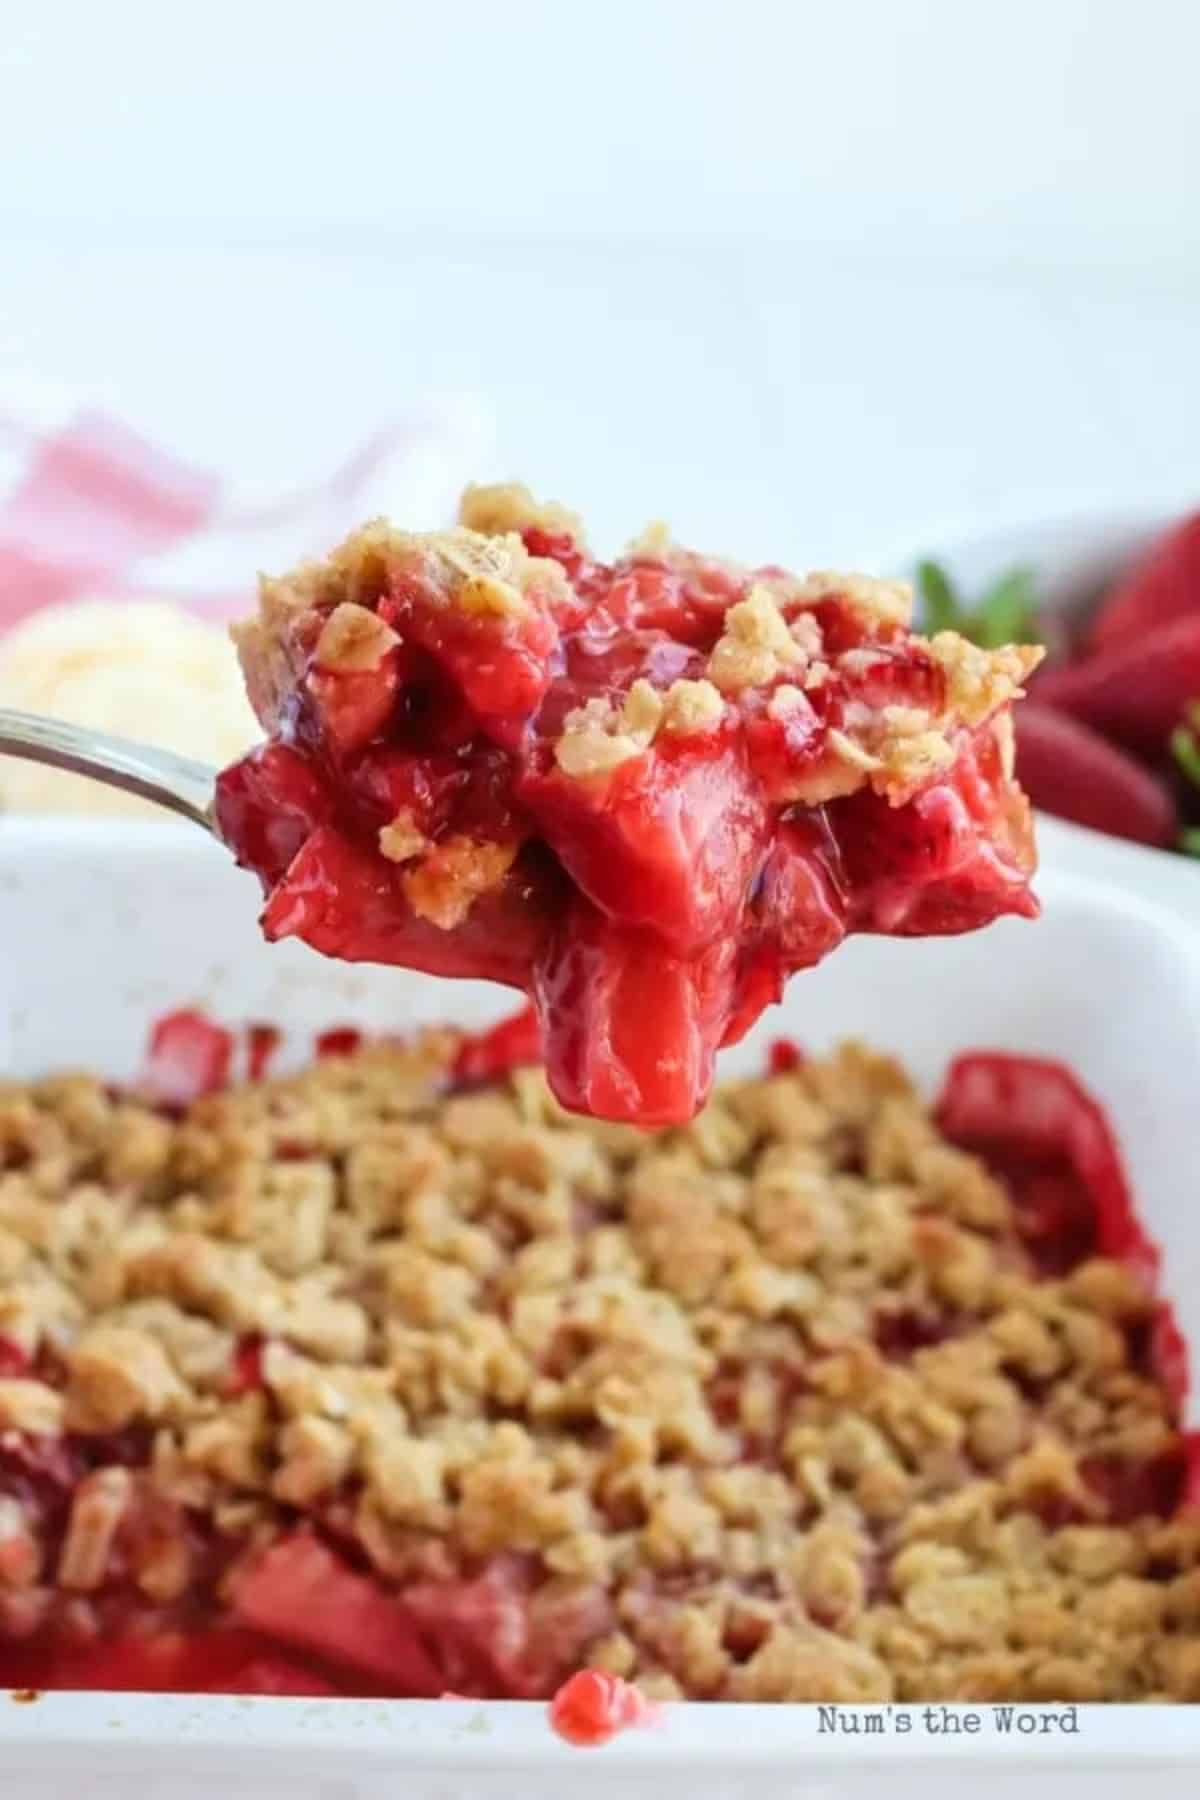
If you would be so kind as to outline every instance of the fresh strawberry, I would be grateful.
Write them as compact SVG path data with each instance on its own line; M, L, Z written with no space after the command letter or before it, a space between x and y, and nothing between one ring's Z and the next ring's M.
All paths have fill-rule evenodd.
M1165 532L1108 593L1092 622L1088 638L1088 648L1097 653L1136 645L1144 634L1193 613L1200 613L1200 510Z
M1035 807L1078 824L1152 847L1169 848L1174 844L1179 829L1175 806L1165 782L1084 724L1035 701L1026 700L1016 716L1017 776Z
M1047 669L1036 677L1032 691L1040 704L1060 709L1137 752L1153 758L1162 756L1171 734L1185 714L1188 705L1200 692L1200 611L1159 626L1087 660L1069 666Z

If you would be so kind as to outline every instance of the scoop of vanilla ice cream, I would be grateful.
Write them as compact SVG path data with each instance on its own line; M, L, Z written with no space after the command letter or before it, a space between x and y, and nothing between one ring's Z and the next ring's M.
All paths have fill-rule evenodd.
M166 602L83 600L42 609L0 639L0 705L45 714L68 722L146 741L220 766L232 760L262 736L245 696L236 654L225 632ZM85 779L7 757L0 757L0 809L27 814L145 815L167 820L171 814L135 797Z

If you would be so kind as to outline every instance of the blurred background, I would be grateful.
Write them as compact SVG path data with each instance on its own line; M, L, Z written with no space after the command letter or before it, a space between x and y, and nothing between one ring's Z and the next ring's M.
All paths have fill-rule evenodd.
M41 486L0 524L0 612L11 619L30 595L176 591L227 610L254 571L324 542L357 507L432 523L463 478L513 474L583 510L602 549L617 546L654 515L699 544L762 560L883 565L979 522L1131 494L1200 492L1199 8L1187 0L1010 0L1001 8L949 0L610 0L601 8L564 1L208 0L204 6L11 0L0 19L0 484L28 486L31 459L81 418L132 434L115 452L182 509L170 529L96 559L78 546L96 527L90 499L52 517ZM73 575L44 572L66 544Z

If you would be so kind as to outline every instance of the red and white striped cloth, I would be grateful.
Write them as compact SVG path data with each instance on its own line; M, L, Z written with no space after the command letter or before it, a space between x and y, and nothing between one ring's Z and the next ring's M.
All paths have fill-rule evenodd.
M464 482L478 475L487 434L467 403L428 403L379 431L320 484L264 503L239 494L236 477L187 465L112 417L40 390L17 406L0 407L0 632L46 605L86 596L128 599L142 595L181 603L209 618L225 619L247 609L257 570L282 571L306 554L321 553L361 519L384 512L422 527L444 523Z

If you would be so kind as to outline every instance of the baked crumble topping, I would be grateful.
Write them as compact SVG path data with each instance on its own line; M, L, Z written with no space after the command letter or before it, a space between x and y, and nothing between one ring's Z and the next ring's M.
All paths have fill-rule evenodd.
M544 1695L582 1665L635 1681L646 1696L766 1700L1200 1700L1200 1517L1178 1511L1189 1449L1150 1347L1163 1317L1133 1257L1063 1221L1062 1182L1028 1189L1058 1208L1053 1242L1008 1185L944 1136L898 1066L858 1045L760 1079L727 1082L693 1123L653 1134L567 1115L532 1066L485 1086L456 1086L462 1042L443 1032L406 1047L374 1046L200 1100L173 1119L78 1074L2 1088L0 1109L0 1666L14 1682L39 1654L85 1655L88 1643L236 1627L323 1671L314 1690Z
M557 1098L573 1110L650 1126L692 1118L710 1088L717 1050L739 1039L794 973L814 965L855 931L921 936L973 930L1006 913L1034 916L1032 818L1013 777L1010 709L1042 652L1033 646L982 650L946 632L928 640L912 631L909 588L859 575L743 567L681 548L656 526L611 564L592 556L576 516L507 486L468 489L457 528L419 535L377 519L354 533L324 561L261 584L257 616L235 629L250 696L269 740L221 775L216 807L221 833L268 894L261 924L269 939L296 936L327 955L500 981L529 995L541 1022L545 1063Z

